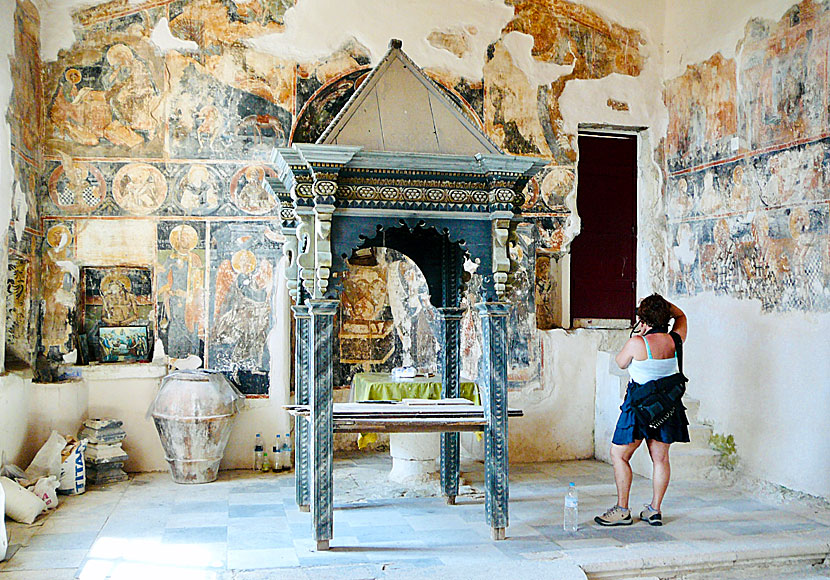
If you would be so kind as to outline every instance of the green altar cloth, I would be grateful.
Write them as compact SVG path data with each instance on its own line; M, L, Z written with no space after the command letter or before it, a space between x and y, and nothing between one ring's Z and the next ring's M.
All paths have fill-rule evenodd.
M390 373L378 373L364 372L356 374L353 378L350 395L350 400L355 402L373 400L379 400L400 401L404 399L441 399L441 381L434 377L417 377L409 379L394 379ZM460 385L460 396L479 406L481 403L476 382L462 381ZM362 449L377 440L377 434L372 433L358 435L358 448Z
M349 399L357 402L369 400L385 400L400 401L407 398L420 399L441 399L441 382L435 377L417 377L410 379L393 379L391 373L371 373L365 372L355 374L352 383L352 392ZM460 383L460 396L472 402L477 405L481 404L477 386L474 382L465 381Z

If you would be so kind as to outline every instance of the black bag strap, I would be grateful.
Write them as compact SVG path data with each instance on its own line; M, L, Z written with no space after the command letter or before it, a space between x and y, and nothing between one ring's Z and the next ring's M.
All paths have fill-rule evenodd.
M672 331L669 334L672 338L675 344L677 358L678 360L678 367L681 374L683 373L683 342L681 338L677 333Z

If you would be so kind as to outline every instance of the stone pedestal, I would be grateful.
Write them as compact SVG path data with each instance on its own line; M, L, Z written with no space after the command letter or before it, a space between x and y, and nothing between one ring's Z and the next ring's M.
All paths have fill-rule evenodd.
M394 464L389 475L390 480L399 483L426 481L434 479L438 476L438 469L436 462L440 455L441 441L441 433L391 433L390 438L390 453Z

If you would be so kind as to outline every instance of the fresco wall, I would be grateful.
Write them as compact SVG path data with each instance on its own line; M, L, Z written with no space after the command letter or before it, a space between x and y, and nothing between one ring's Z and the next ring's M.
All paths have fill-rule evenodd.
M24 1L16 4L13 23L15 56L10 59L13 88L8 111L4 115L9 124L13 181L11 195L11 217L7 237L9 250L6 282L5 351L7 364L23 363L33 365L40 308L38 293L40 262L40 245L43 236L37 201L41 169L42 107L41 62L38 54L40 21L37 10L32 3Z
M670 290L679 295L691 296L707 292L760 301L765 311L804 311L827 312L830 308L830 253L829 238L830 210L830 140L828 136L828 59L830 55L830 6L807 0L793 6L778 23L751 19L735 59L725 59L719 54L687 69L685 73L667 83L664 98L669 111L669 129L665 143L666 192L670 248L669 264Z
M94 358L94 332L90 326L80 268L145 268L150 272L151 294L141 298L152 311L146 320L171 357L195 356L235 378L249 395L267 393L269 356L263 342L274 322L272 300L282 241L276 222L279 203L258 184L274 171L264 164L272 147L316 139L380 58L354 38L327 55L309 58L271 54L246 41L285 30L284 15L294 2L267 3L222 0L109 2L73 14L75 43L42 65L37 56L37 11L29 4L20 4L19 55L31 55L17 70L13 110L37 123L18 123L18 144L30 166L31 188L21 190L32 199L29 262L44 258L44 267L11 264L17 297L27 270L34 286L42 278L43 287L32 304L42 306L41 351L57 362L82 344ZM557 101L568 80L639 75L645 62L641 33L607 21L590 9L559 0L512 2L514 17L481 57L485 64L480 78L470 78L441 66L427 71L449 97L508 153L548 157L552 163L529 185L523 220L514 239L516 306L510 337L511 385L516 388L541 380L541 350L537 330L560 326L553 304L562 296L551 268L568 248L564 231L572 215L564 200L575 193L575 135L565 133ZM366 320L358 311L368 303L360 296L341 321L339 385L347 382L353 368L428 360L434 350L434 315L421 298L412 303L414 277L395 261L374 274L393 281L386 306ZM541 85L514 61L507 38L515 32L533 37L532 57L540 63L564 66L570 73ZM445 26L426 35L430 46L462 58L471 57L475 26ZM157 45L152 34L166 25L181 49ZM359 294L369 270L353 271L346 295ZM227 320L242 313L257 315L250 328L231 328ZM101 245L103 231L119 232L112 242ZM10 328L22 333L19 315ZM417 310L416 323L402 317Z

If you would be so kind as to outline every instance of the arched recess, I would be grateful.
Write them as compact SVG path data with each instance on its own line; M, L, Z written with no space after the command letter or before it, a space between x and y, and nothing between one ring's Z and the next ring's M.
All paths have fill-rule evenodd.
M397 250L412 260L425 276L429 290L431 304L436 307L459 307L465 280L463 265L466 256L480 264L479 271L491 272L491 248L488 242L490 222L485 220L472 220L464 222L436 219L397 218L344 216L332 223L333 271L344 271L347 267L346 261L357 248L384 247Z

